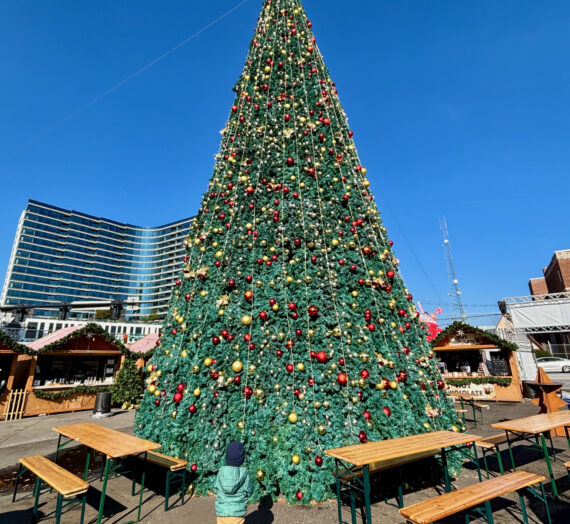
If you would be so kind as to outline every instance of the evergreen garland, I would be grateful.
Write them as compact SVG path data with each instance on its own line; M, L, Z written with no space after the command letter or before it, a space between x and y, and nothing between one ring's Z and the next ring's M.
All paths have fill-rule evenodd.
M53 401L58 401L80 394L85 394L96 393L100 391L108 390L109 386L104 385L94 386L79 385L68 389L56 391L48 391L36 389L33 390L33 394L39 399Z

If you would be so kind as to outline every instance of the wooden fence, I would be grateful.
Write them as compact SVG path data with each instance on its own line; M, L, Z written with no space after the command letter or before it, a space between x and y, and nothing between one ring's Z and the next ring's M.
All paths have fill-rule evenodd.
M8 399L4 413L4 420L17 420L22 418L25 409L28 391L21 389L13 390L10 391Z

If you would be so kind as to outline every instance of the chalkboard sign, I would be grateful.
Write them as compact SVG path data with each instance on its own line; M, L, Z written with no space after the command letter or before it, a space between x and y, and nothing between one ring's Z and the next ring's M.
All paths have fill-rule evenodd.
M492 369L490 370L492 375L497 376L510 376L510 370L509 366L508 361L500 356L495 356L491 355L491 365Z

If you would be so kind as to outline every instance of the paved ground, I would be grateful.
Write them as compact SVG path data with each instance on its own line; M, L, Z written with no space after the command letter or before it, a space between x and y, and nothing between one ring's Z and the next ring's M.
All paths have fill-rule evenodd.
M564 395L570 397L570 373L549 373L549 377L551 378L553 382L561 382L563 385L562 389L564 393Z
M32 498L29 488L22 491L17 502L12 505L9 490L14 475L17 458L31 453L48 454L54 451L57 440L51 428L56 425L90 421L89 412L45 417L38 417L0 424L0 524L25 524L31 521ZM163 509L164 498L158 487L158 491L145 492L141 523L163 524L183 522L201 524L215 523L214 497L191 498L183 507L179 503L166 513ZM335 501L309 507L291 506L277 500L270 508L250 505L246 524L292 523L301 524L336 524L338 520ZM109 481L105 520L105 524L130 521L136 518L136 498L130 496L131 481L123 476ZM551 503L553 522L559 524L569 522L568 513L570 509L570 484L562 461L570 460L570 454L565 439L556 438L555 445L560 454L555 464L555 474L561 494L560 501ZM485 426L468 424L468 431L475 434L488 435L497 432L488 425L493 422L536 414L537 407L529 403L519 404L490 404L491 408L485 412ZM522 523L520 508L516 497L510 496L496 500L493 505L495 522L499 524ZM521 445L517 445L515 456L519 466L524 465L524 469L541 473L546 471L545 463L537 454ZM389 504L382 501L373 504L373 523L404 522L400 517L392 499ZM101 485L96 474L91 474L86 518L86 522L95 522ZM133 412L122 412L111 418L100 420L99 423L127 432L131 431ZM83 448L77 447L68 452L63 458L64 466L72 469L81 467ZM542 504L527 499L530 523L546 522ZM437 494L436 488L428 487L419 491L406 494L405 503L409 504L423 500ZM454 484L459 487L477 482L476 470L465 468ZM44 516L55 510L55 496L46 492L41 499L41 511ZM63 523L79 521L79 510L71 509L62 519ZM151 483L160 484L165 477L158 471L149 475ZM345 521L350 521L350 513L344 509L343 516ZM446 520L447 524L465 522L461 519ZM503 453L503 459L506 465L509 457ZM495 468L496 462L490 459L490 466ZM178 498L174 497L170 500L176 504ZM386 482L391 482L388 475Z

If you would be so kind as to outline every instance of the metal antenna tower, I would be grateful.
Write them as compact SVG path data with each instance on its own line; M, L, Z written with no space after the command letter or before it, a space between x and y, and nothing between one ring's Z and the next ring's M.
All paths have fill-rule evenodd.
M445 216L441 221L441 226L444 237L444 244L446 251L447 266L450 289L448 296L455 297L455 306L459 312L460 317L463 322L467 321L467 316L464 310L461 298L461 293L459 287L458 281L454 267L450 244L448 234Z

